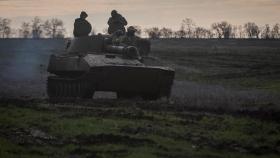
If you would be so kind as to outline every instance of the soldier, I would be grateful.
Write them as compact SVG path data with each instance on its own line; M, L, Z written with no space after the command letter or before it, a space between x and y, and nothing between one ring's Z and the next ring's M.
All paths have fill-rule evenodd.
M124 32L125 32L125 27L127 24L127 22L125 18L115 10L114 9L111 13L111 16L108 21L109 28L108 29L108 33L111 34L112 34L117 31L120 30Z
M91 25L86 19L88 16L86 12L82 11L80 15L80 18L78 18L75 20L74 27L74 32L73 30L74 37L77 37L88 36L92 29L92 26Z
M135 32L137 31L133 26L129 26L127 29L127 31L126 35L121 38L121 41L122 45L131 46L137 46L137 42L138 38L139 37L135 36Z
M115 45L120 45L121 43L122 37L124 34L125 33L121 30L117 30L112 36L112 44Z
M148 52L149 54L151 48L150 47L150 41L146 40L147 39L142 39L134 34L137 32L137 28L136 30L133 26L131 26L127 28L127 32L126 35L121 37L121 45L126 46L134 46L139 49L138 50L141 56L144 55L148 55Z

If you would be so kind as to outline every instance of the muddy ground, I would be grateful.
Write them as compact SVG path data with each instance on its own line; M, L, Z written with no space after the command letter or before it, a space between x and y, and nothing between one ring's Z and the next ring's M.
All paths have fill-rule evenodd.
M104 157L163 157L167 158L182 157L278 157L280 153L280 134L279 113L260 113L244 112L229 113L222 111L203 111L200 109L188 109L180 104L170 103L163 101L153 101L109 100L111 99L101 100L97 99L94 103L90 100L83 100L69 103L51 104L47 101L39 100L28 101L2 100L0 107L1 116L0 117L0 157L96 157L100 158Z

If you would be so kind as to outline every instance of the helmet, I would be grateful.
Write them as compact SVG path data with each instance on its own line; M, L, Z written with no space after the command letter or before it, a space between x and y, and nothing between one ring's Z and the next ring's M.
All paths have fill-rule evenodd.
M84 11L83 10L80 14L80 17L84 17L84 18L88 17L88 14Z
M133 27L134 26L129 26L127 29L127 33L128 32L134 33L138 30Z
M118 14L116 10L112 10L111 12L111 16L114 16Z

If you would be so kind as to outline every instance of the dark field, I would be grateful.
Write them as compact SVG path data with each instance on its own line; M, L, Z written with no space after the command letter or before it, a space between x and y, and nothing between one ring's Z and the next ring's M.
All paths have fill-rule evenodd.
M189 105L207 107L215 107L232 109L237 108L243 108L247 105L268 104L279 105L280 80L280 41L250 40L186 40L165 40L153 41L153 55L157 56L164 62L172 67L176 70L176 82L174 86L173 97L184 102Z
M64 40L26 40L14 39L12 40L0 40L0 94L1 98L0 107L0 157L140 157L162 157L166 158L195 157L278 157L280 153L280 103L280 41L252 40L192 40L174 39L156 40L152 41L152 58L146 62L170 66L176 70L176 76L170 100L162 99L157 101L129 100L116 100L114 94L100 93L91 100L81 100L69 103L52 104L48 102L45 91L46 71L49 54L62 52L64 45Z

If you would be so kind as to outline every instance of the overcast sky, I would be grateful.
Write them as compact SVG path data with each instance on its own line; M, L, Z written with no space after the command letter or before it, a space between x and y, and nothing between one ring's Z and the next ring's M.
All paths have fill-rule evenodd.
M143 28L155 26L163 27L169 27L174 29L178 29L182 20L187 17L193 19L197 25L208 27L214 22L225 20L233 24L242 24L249 21L253 21L260 25L280 23L280 0L0 0L0 17L12 18L14 27L19 27L23 21L28 21L35 16L39 16L43 19L55 17L62 19L65 23L68 32L70 33L73 28L73 20L79 16L81 10L86 11L89 15L88 19L91 23L97 32L101 32L107 25L108 18L112 9L116 9L125 17L130 25L139 25Z

